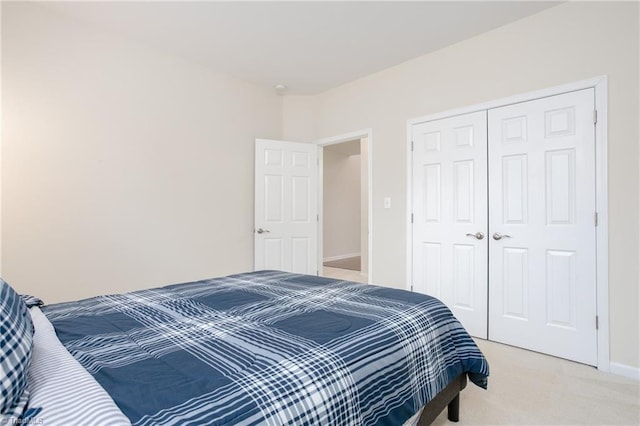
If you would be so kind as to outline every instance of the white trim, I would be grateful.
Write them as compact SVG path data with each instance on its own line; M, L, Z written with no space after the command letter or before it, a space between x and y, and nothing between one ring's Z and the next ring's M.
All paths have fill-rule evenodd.
M333 261L346 259L356 257L360 257L361 253L359 252L357 253L352 253L334 256L328 257L322 259L323 263Z
M360 130L321 139L315 142L315 144L321 146L325 146L343 143L358 139L366 138L370 138L372 135L372 129L370 128Z
M479 111L497 108L538 99L595 87L607 81L607 75L597 77L566 84L556 86L531 92L524 93L489 101L479 104L445 111L411 119L406 122L410 125L447 118Z
M608 132L608 80L606 75L490 101L484 103L437 113L407 120L407 254L406 265L407 277L406 288L410 290L412 282L412 228L411 224L412 200L412 154L411 150L412 126L421 123L524 102L594 87L595 93L595 106L598 113L598 121L595 127L595 134L596 210L599 216L598 225L596 229L596 288L597 296L596 307L599 320L599 327L597 333L597 368L604 372L609 372L614 364L610 362L610 347L608 286L608 199L607 188L608 174L607 170Z
M417 119L411 119L407 121L406 130L406 150L407 154L406 158L407 170L407 184L406 211L407 215L406 220L407 225L406 230L406 242L407 246L406 255L406 282L405 289L413 292L413 226L411 218L413 213L413 156L412 145L413 133L412 129L413 125L422 122Z
M607 156L608 150L608 81L606 76L601 76L593 85L595 92L595 105L597 113L597 123L595 127L595 138L596 210L598 214L598 225L596 229L596 307L599 324L599 328L597 332L598 369L605 372L610 372L609 301L608 268L608 193L607 189L608 181Z
M322 267L323 227L323 171L324 159L323 150L324 146L332 145L364 138L368 138L368 163L367 165L368 181L368 269L366 272L368 283L372 283L373 277L373 246L372 242L373 234L373 138L373 130L370 128L360 130L321 139L315 142L319 150L318 156L319 162L319 197L318 204L319 208L318 239L318 255L319 263L318 267L320 272Z
M611 362L610 365L610 373L616 375L621 376L638 381L640 381L640 368L629 366L622 364Z

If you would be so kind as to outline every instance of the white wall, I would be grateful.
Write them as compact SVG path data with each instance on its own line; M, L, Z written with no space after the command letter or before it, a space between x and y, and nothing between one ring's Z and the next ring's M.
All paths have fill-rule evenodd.
M638 239L628 237L639 235L639 130L638 126L639 58L638 3L615 3L569 2L514 23L310 98L286 97L284 105L284 132L293 131L300 140L315 140L371 127L376 141L373 163L373 250L375 257L373 276L376 283L404 288L406 279L406 228L408 213L406 209L406 120L412 118L602 75L609 76L609 148L608 152L609 228L609 273L611 361L639 368L639 310ZM303 106L318 119L305 129L300 125L289 124L304 116ZM384 209L382 201L385 196L392 197L392 209Z
M253 269L253 161L255 137L281 138L283 100L268 90L213 73L205 68L111 35L62 16L34 3L2 3L2 138L2 275L20 291L35 294L50 302L222 275Z
M333 150L331 145L323 149L323 258L328 259L352 255L360 253L361 210L360 167L361 155L346 155L338 150Z
M316 128L316 122L319 122L320 109L316 97L310 96L298 96L292 95L283 97L283 112L282 131L283 139L288 141L313 143L318 140L318 132Z

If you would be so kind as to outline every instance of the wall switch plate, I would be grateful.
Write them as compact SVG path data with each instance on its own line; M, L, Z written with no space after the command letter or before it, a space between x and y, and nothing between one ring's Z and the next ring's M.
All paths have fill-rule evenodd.
M384 208L387 209L391 208L391 198L389 197L385 197L384 200Z

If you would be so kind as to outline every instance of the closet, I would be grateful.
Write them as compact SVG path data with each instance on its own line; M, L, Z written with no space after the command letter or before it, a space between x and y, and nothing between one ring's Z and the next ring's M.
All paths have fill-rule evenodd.
M594 88L576 91L411 125L412 150L411 155L411 277L413 290L438 297L447 305L472 335L593 365L597 364L596 299L596 208Z

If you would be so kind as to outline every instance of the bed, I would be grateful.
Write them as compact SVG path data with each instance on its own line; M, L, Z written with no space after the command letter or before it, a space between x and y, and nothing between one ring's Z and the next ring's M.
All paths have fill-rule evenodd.
M35 329L32 364L29 371L30 397L27 419L40 419L47 424L132 424L136 425L185 424L309 424L400 425L410 423L429 424L447 406L450 420L457 421L459 393L469 381L485 389L490 367L478 348L449 310L435 298L407 291L277 271L260 271L122 294L106 295L78 301L29 308Z

